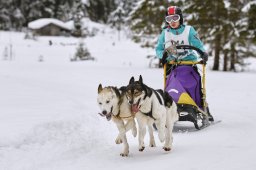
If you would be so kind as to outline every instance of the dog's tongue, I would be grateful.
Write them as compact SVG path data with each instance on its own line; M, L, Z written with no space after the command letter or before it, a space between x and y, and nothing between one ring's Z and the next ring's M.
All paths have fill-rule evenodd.
M108 121L111 120L112 114L110 113L106 115L106 118Z
M131 111L134 113L137 113L139 110L139 108L137 104L133 104L131 107Z

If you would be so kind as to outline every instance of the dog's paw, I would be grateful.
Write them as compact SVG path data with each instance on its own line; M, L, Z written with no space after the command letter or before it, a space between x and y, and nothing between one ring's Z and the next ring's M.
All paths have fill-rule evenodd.
M120 153L120 156L124 157L128 157L128 154Z
M124 152L119 154L121 155L119 156L126 157L127 157L129 152Z
M141 152L144 151L145 147L146 146L143 146L139 148L140 153Z
M171 151L171 147L165 147L164 145L163 149L166 151Z
M149 147L156 147L155 141L151 141L149 145Z
M117 137L115 141L116 144L121 144L122 143L122 139L119 137Z
M154 144L150 144L150 147L156 147L156 145Z

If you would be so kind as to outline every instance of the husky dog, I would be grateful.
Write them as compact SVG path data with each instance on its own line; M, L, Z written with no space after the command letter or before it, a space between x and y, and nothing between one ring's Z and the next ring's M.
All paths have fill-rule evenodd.
M177 111L177 107L175 103L172 99L167 92L163 92L163 90L155 90L147 86L143 83L142 76L140 76L139 81L135 81L133 76L130 80L129 84L126 88L126 96L130 105L131 105L131 109L134 115L136 112L136 118L138 122L139 128L139 151L143 151L145 147L144 144L144 138L146 130L146 125L151 126L154 122L158 130L158 136L161 142L165 142L163 149L166 151L170 151L172 146L173 137L172 136L172 132L174 124L179 118Z
M123 88L117 89L119 88L108 86L110 87L105 87L103 88L101 84L98 87L98 94L97 101L100 108L102 112L98 114L102 116L106 116L107 120L108 120L112 119L113 121L116 125L119 131L118 137L116 139L116 144L118 144L123 143L124 147L124 148L123 152L119 155L124 156L128 156L129 150L129 146L127 142L126 134L127 130L128 132L131 128L133 136L136 137L137 133L136 122L135 124L134 116L131 112L131 110L126 97L125 97ZM125 120L126 124L123 124Z

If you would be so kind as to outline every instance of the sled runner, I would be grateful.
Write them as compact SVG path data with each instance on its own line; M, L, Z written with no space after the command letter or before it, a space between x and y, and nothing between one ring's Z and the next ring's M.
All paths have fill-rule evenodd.
M208 105L206 101L205 73L205 68L206 64L203 60L201 61L179 61L179 55L183 55L192 50L197 51L202 58L203 52L199 49L193 46L187 45L177 45L175 49L177 53L175 55L176 61L171 61L164 65L164 90L167 91L176 103L178 107L179 121L188 121L193 122L196 129L201 129L211 124L209 121L214 121L209 111ZM198 70L199 65L202 69L200 74ZM177 52L182 51L184 52Z
M194 132L202 131L204 129L208 129L209 126L204 126L200 128L200 130L197 129L192 126L185 123L185 124L180 122L176 122L175 126L174 127L173 132L183 133ZM223 121L221 120L215 120L211 122L208 123L210 123L210 127L217 125Z

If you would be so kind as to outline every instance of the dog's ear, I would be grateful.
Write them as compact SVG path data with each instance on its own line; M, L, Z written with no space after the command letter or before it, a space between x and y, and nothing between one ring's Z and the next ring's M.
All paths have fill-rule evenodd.
M140 84L143 84L143 80L141 75L140 74L139 79Z
M99 84L98 89L98 94L103 90L102 86L103 85Z
M118 89L122 92L126 91L126 86L123 86Z
M129 84L133 84L134 82L134 77L131 77L130 82L129 80Z

